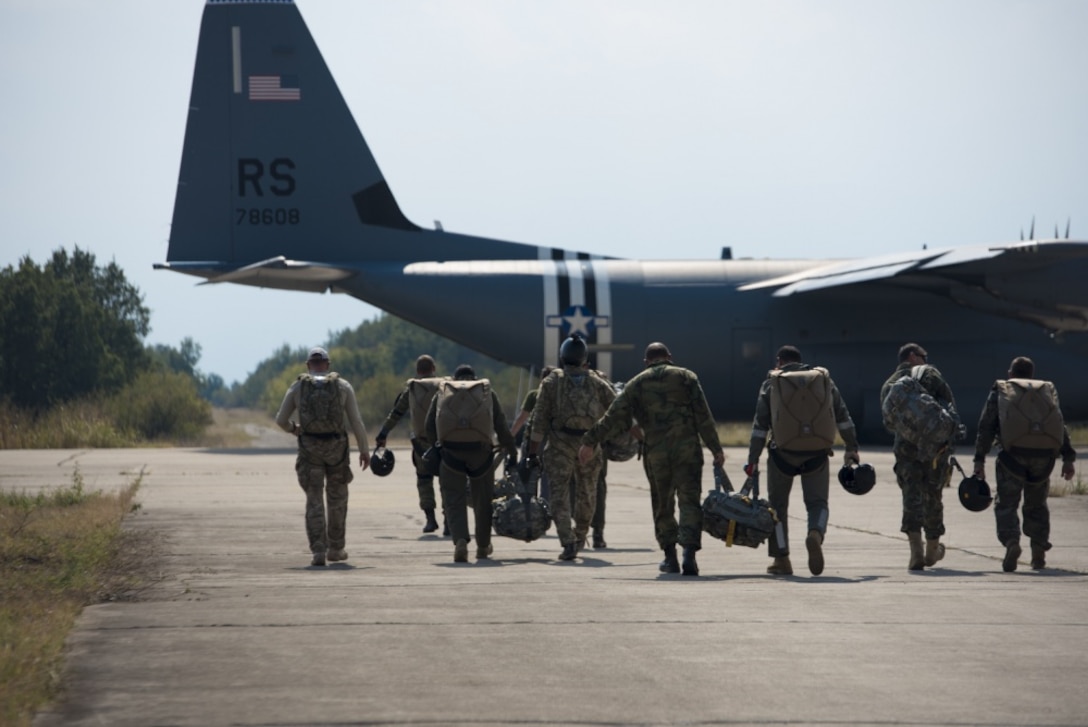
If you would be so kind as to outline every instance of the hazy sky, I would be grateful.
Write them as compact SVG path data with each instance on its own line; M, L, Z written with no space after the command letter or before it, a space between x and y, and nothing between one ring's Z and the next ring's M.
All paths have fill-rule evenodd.
M1073 238L1088 239L1088 3L1079 0L854 2L566 0L299 0L298 4L404 213L422 227L440 220L446 230L638 258L717 258L725 245L738 257L851 257L931 247L1016 240L1036 217L1036 237L1050 236L1071 217ZM114 259L143 293L153 316L150 342L176 345L188 335L203 347L200 369L240 381L280 345L307 346L377 315L377 309L348 297L265 290L242 286L196 286L197 278L151 269L165 259L202 5L201 0L0 0L0 215L0 268L29 255L40 265L59 247L88 249L104 264Z

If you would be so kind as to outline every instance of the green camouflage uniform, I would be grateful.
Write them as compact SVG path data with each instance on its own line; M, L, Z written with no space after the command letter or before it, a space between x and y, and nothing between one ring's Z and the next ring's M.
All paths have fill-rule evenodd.
M905 533L923 531L927 540L936 539L945 534L942 494L951 477L950 448L933 461L921 459L917 446L896 436L893 445L893 452L897 461L894 467L902 497L902 518L901 531ZM936 367L923 363L925 370L920 380L921 385L934 399L948 410L958 426L960 422L951 389ZM895 381L904 376L909 376L913 367L909 362L902 362L881 388L880 398L882 404Z
M439 482L444 510L453 541L471 541L466 508L470 504L474 511L477 548L486 548L491 541L494 488L494 452L490 444L451 444L441 446L441 462ZM517 449L497 396L491 391L492 419L493 432L508 455L516 456ZM432 401L427 415L425 427L428 438L437 443L437 396Z
M286 431L298 434L298 451L295 468L299 484L306 494L305 525L311 553L324 553L328 550L343 549L346 541L346 517L348 505L348 485L353 479L347 428L351 427L361 452L369 452L367 435L359 411L353 388L350 383L330 372L325 378L335 377L335 385L339 387L340 404L343 414L336 432L307 433L303 427L296 428L290 417L297 411L301 412L302 381L307 375L300 376L287 392L276 417L277 424Z
M716 455L722 452L713 418L697 376L689 370L662 362L652 364L629 381L602 418L582 438L583 445L596 446L627 431L637 422L644 432L643 466L649 481L656 539L662 549L677 545L698 550L701 546L702 525L701 492L703 457L701 442ZM679 506L679 524L675 516L677 502Z
M435 510L436 502L434 484L434 477L428 470L426 465L422 460L422 455L433 444L433 440L429 440L425 437L417 437L413 431L411 436L412 456L412 461L416 471L416 483L418 495L419 506L421 510ZM398 423L404 415L409 413L410 401L410 391L411 381L397 397L391 410L382 426L381 432L387 436Z
M579 366L564 365L562 369L554 371L540 384L538 397L533 413L534 422L529 436L536 452L542 445L541 463L551 482L562 483L573 482L573 487L557 487L551 492L552 498L549 503L560 541L564 547L572 543L583 545L595 513L598 482L603 464L603 454L598 450L586 464L579 463L577 454L581 438L604 413L617 395L608 383ZM572 488L574 493L573 514L574 526L572 531L571 522L572 511L571 494Z
M1056 454L1049 450L1013 448L999 451L996 467L996 494L994 505L997 538L1003 546L1011 540L1019 540L1021 527L1018 511L1023 495L1023 534L1029 538L1032 545L1049 551L1050 520L1047 500L1049 492L1049 478L1056 461ZM987 399L979 421L974 460L977 466L982 466L995 441L1001 446L998 398L998 390L996 384ZM1070 442L1068 431L1064 429L1062 446L1058 454L1064 463L1073 463L1077 456Z
M768 540L769 553L773 558L790 555L788 535L788 507L794 476L800 475L804 503L806 507L808 530L817 530L823 535L826 531L829 514L829 450L813 451L797 451L778 448L774 442L772 426L771 399L772 380L769 375L762 385L758 394L750 441L748 463L757 463L770 435L770 441L767 471L767 502L775 511L782 525L782 542L773 536ZM857 451L858 445L855 426L839 391L831 381L832 409L839 433L849 451ZM801 363L789 363L779 367L782 372L809 370L811 366Z

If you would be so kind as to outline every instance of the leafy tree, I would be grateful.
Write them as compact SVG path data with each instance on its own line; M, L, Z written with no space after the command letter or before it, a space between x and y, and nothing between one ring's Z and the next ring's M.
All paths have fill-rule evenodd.
M76 248L70 256L63 248L54 252L50 261L40 268L28 257L24 257L17 268L10 266L0 271L0 385L15 405L39 410L92 393L117 391L148 365L141 339L148 334L150 314L137 288L128 283L121 269L114 263L99 268L93 254Z

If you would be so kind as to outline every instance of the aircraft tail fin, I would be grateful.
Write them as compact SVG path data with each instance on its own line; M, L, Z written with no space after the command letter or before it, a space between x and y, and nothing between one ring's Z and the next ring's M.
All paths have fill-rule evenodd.
M281 255L287 258L330 260L344 259L345 233L364 224L399 231L419 231L400 211L297 7L290 0L242 2L208 0L202 19L168 255L170 261L213 261L242 264Z

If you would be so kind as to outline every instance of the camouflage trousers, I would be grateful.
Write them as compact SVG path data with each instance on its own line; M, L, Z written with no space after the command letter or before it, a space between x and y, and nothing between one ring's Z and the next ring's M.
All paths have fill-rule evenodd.
M794 478L800 476L804 502L807 513L807 530L817 530L822 534L826 532L829 513L829 470L828 457L822 453L797 453L778 450L774 457L768 456L767 477L767 502L775 511L782 526L782 543L775 536L768 539L769 556L774 557L790 555L788 515L789 502ZM781 462L776 461L775 457L780 458ZM798 474L792 474L802 468ZM789 468L784 472L783 467Z
M1012 465L1020 472L1015 472L1003 461L1006 454L999 457L996 466L996 496L994 502L997 538L1004 545L1010 540L1020 540L1021 526L1018 510L1023 497L1023 534L1029 538L1032 545L1042 546L1045 550L1049 550L1050 519L1047 501L1049 492L1049 477L1054 465L1054 459L1049 457L1015 457Z
M306 496L305 527L311 553L325 553L328 549L344 549L346 538L346 518L348 506L348 485L353 479L350 463L350 452L346 435L323 440L303 434L299 439L299 448L295 468L299 484Z
M935 462L921 460L914 457L910 449L901 449L897 446L894 450L896 461L894 468L902 498L902 516L901 533L924 531L926 539L936 539L945 534L942 494L951 477L951 467L947 453L939 457Z
M607 470L607 460L603 460L601 470L598 479L596 490L596 505L591 525L594 531L599 531L604 530L607 493L607 486L606 482Z
M471 471L477 471L489 460L490 450L485 453L468 452L464 458L444 452L439 477L439 481L444 511L454 544L459 540L472 541L469 531L467 507L471 506L474 511L476 546L483 549L491 542L492 520L492 501L494 493L494 471L487 471L478 476L470 477L465 470L465 465Z
M421 459L422 452L416 450L419 445L413 444L412 455L412 462L416 471L416 485L420 510L436 509L436 500L434 482L434 476L428 471L427 466ZM429 445L424 445L424 452Z
M544 450L541 460L543 471L547 472L550 483L572 483L572 487L552 487L549 503L561 545L585 542L596 509L597 489L603 458L599 451L585 466L577 461L577 439L573 445L551 438ZM573 491L573 529L571 524L572 514L571 492Z
M701 502L701 484L703 457L697 441L693 447L660 446L648 448L643 457L644 470L649 482L656 540L662 549L678 544L685 547L701 548L703 517ZM679 505L679 523L675 514Z

